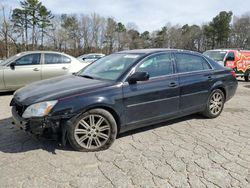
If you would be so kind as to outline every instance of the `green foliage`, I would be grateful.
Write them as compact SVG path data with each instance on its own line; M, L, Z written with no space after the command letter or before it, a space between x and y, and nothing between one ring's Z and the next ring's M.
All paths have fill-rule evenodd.
M26 47L28 47L28 36L29 32L28 29L31 28L32 32L32 47L34 50L35 46L35 35L37 28L39 28L41 33L41 46L43 46L43 42L44 34L46 34L46 29L51 26L51 20L53 17L52 13L49 11L47 9L42 3L37 0L23 0L25 1L20 1L21 9L19 8L14 9L12 13L12 19L13 25L16 30L15 31L19 32L23 37L25 34L26 42Z
M230 23L232 19L232 13L231 11L227 12L225 11L223 11L213 18L213 19L209 24L209 25L205 27L205 33L208 39L210 39L210 42L212 42L212 48L217 47L221 47L225 46L228 42L228 39L231 31L230 24Z
M39 10L39 18L38 27L44 30L45 29L48 27L52 26L51 22L51 18L52 20L54 16L52 15L51 11L48 11L46 7L42 5Z

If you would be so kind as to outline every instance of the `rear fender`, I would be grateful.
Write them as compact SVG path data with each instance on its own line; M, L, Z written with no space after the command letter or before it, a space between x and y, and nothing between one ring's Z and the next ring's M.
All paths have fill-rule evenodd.
M3 67L0 67L0 90L5 90L6 89L4 81L4 71Z
M214 83L210 89L209 93L210 93L214 90L217 89L221 89L223 92L225 96L226 99L227 97L227 95L226 88L222 81L218 81Z

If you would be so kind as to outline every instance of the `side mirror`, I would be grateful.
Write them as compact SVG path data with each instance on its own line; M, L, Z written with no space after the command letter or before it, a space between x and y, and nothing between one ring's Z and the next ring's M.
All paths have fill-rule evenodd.
M11 62L13 63L9 63L11 64L9 65L12 70L16 69L15 68L16 63L15 62Z
M128 83L130 84L134 84L138 81L145 81L149 80L149 76L150 77L148 73L149 72L136 72L134 73L127 78Z

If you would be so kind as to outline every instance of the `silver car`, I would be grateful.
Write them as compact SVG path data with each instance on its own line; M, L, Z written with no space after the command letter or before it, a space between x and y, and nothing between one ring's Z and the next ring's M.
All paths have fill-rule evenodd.
M31 51L29 52L23 52L9 58L5 60L0 63L0 92L5 91L13 91L30 83L41 80L63 75L70 74L77 72L87 65L86 63L83 63L71 56L63 53L47 51Z
M92 63L93 61L97 61L96 60L101 58L105 56L105 54L97 53L92 53L88 54L85 54L78 57L76 58L80 61L86 63Z

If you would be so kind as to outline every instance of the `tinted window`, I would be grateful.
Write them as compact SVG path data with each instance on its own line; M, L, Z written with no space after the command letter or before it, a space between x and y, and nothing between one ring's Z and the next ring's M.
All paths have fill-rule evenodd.
M226 59L228 61L234 61L235 59L234 52L229 52Z
M159 54L152 57L150 57L147 59L141 64L139 66L137 69L138 72L148 72L150 76L150 77L154 77L166 75L174 73L173 72L172 59L170 54Z
M202 70L211 69L207 62L206 62L204 58L194 55L188 54L184 54L178 53L177 55L176 53L177 69L179 73L185 72L189 72Z
M84 58L86 59L95 59L96 58L95 55L88 55L88 56Z
M15 61L16 63L16 65L35 65L40 64L40 54L28 54L30 55L26 55L20 58Z
M68 57L64 56L62 56L62 63L67 64L65 63L70 63L71 61L72 60Z
M69 58L65 56L63 56L59 54L45 54L45 64L57 64L70 63L70 58Z

